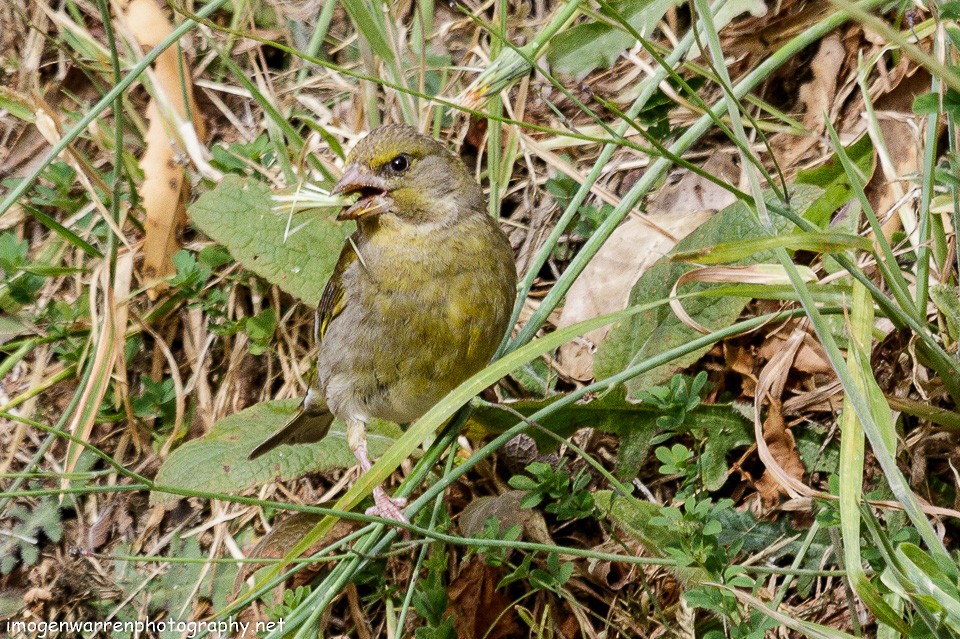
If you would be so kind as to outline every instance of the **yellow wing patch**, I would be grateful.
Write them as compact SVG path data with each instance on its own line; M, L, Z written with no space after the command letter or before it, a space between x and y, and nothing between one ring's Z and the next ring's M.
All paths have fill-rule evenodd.
M322 340L330 321L342 312L345 305L342 279L345 271L358 258L352 242L348 240L344 245L333 273L327 283L317 308L316 341L319 345Z

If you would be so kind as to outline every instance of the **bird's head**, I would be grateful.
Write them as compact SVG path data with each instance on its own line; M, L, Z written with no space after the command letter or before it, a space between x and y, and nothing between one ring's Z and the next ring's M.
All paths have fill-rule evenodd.
M384 216L394 216L400 223L423 224L439 224L452 223L460 216L469 212L485 210L482 191L461 160L440 142L405 125L389 125L378 128L361 140L348 156L343 176L333 189L334 194L358 193L360 197L355 204L341 212L338 219L353 219L362 224Z

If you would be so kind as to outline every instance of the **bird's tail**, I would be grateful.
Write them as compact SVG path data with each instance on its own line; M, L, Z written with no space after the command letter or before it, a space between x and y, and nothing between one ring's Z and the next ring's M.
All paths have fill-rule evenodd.
M313 443L322 440L327 434L334 417L325 407L311 406L307 408L302 404L295 415L281 428L253 450L248 456L250 460L257 458L281 445L291 445Z

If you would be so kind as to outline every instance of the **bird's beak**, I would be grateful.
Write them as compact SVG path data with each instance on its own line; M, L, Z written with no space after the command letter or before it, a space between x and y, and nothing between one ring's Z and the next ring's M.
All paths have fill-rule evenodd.
M336 219L340 220L356 220L364 216L381 213L386 205L387 187L385 180L377 175L373 175L367 168L355 163L350 163L341 178L331 191L332 195L344 195L357 193L361 196L354 204L340 213Z

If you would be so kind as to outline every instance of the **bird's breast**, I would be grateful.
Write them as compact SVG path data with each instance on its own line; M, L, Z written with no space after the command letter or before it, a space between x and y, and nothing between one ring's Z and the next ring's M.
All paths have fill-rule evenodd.
M359 258L344 274L345 309L329 323L321 348L319 368L330 408L338 416L347 411L399 422L413 421L464 380L487 364L505 331L515 292L515 273L509 246L501 236L483 237L491 228L486 223L475 229L386 245L368 241L359 244Z

